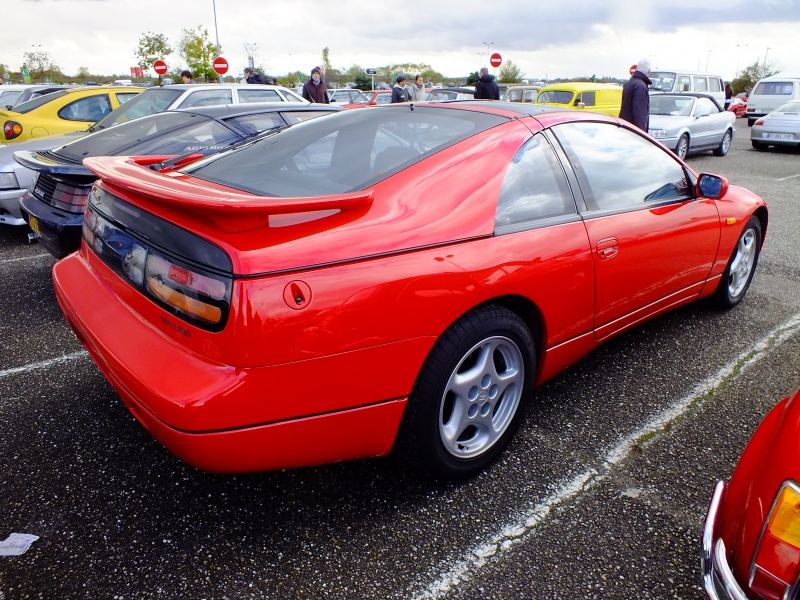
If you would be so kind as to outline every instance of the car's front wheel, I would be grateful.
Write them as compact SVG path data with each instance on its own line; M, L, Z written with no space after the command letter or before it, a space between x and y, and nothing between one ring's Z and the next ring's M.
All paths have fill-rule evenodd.
M685 159L688 153L689 145L689 139L688 135L684 134L679 138L675 150L676 155L681 159Z
M724 156L728 153L731 143L732 138L732 134L730 130L725 132L725 133L721 142L719 146L713 150L713 154L717 156Z
M712 297L712 301L718 308L727 309L733 308L741 302L747 292L757 265L761 245L762 233L761 223L757 217L751 216L741 234L730 258L719 284Z
M457 480L474 476L494 461L511 440L522 418L522 402L531 392L535 369L535 354L532 336L524 322L512 311L498 305L485 305L470 311L444 332L435 345L422 368L409 400L397 439L397 450L411 464L437 478Z

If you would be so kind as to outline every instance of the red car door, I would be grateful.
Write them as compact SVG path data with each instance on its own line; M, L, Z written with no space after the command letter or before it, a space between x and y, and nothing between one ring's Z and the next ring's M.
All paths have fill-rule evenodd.
M595 336L602 339L640 320L697 296L709 273L717 252L720 234L719 216L714 200L695 198L692 184L683 165L671 154L641 135L611 123L574 123L558 126L553 130L564 148L577 177L586 204L583 216L593 254L595 270Z

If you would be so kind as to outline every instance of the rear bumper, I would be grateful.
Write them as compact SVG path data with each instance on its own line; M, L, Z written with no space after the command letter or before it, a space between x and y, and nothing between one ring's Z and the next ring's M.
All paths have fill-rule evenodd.
M26 221L22 217L20 205L20 198L25 191L24 189L14 189L10 190L0 190L0 223L9 225L20 226L26 225Z
M155 437L179 458L200 469L217 472L243 472L306 466L384 455L390 452L408 399L396 382L405 377L398 366L411 357L427 354L431 340L410 340L287 364L247 368L235 367L193 352L135 314L87 265L79 251L54 265L53 280L57 298L71 327L133 415ZM354 373L365 372L365 366L372 367L359 381L371 395L367 397L355 387ZM324 408L312 409L313 401L321 396L335 399Z
M718 535L717 528L719 515L722 509L726 487L724 482L720 481L716 486L705 521L702 540L701 566L704 588L709 599L714 600L747 600L747 596L736 580L727 561L726 550L724 542Z
M82 233L83 213L76 214L58 210L43 202L29 193L24 196L20 202L22 210L28 215L28 221L35 232L40 235L38 241L49 253L58 258L62 258L79 249ZM36 222L30 222L30 217L34 217Z

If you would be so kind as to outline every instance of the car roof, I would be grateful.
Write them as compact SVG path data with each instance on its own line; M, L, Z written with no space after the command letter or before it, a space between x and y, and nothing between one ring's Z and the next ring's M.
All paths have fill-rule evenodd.
M607 89L616 90L621 90L621 86L617 84L607 83L577 82L562 82L550 84L541 88L541 91L548 90L546 91L561 89L583 90L592 89L603 90Z
M170 110L164 112L188 112L216 118L226 118L271 111L290 112L300 111L305 112L335 112L345 110L340 107L328 105L301 104L282 102L263 102L259 103L249 103L214 105Z
M219 89L220 87L235 88L266 89L278 89L287 90L289 89L282 86L268 84L264 84L221 83L203 83L185 84L182 83L178 84L171 84L159 86L155 88L147 88L152 89L164 88L185 90L208 89Z

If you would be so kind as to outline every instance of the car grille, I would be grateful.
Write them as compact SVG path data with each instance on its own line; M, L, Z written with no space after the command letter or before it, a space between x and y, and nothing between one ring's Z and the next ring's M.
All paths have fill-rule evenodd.
M77 185L60 180L46 173L40 173L34 185L34 196L51 206L72 213L83 213L87 197L91 188L91 184Z

